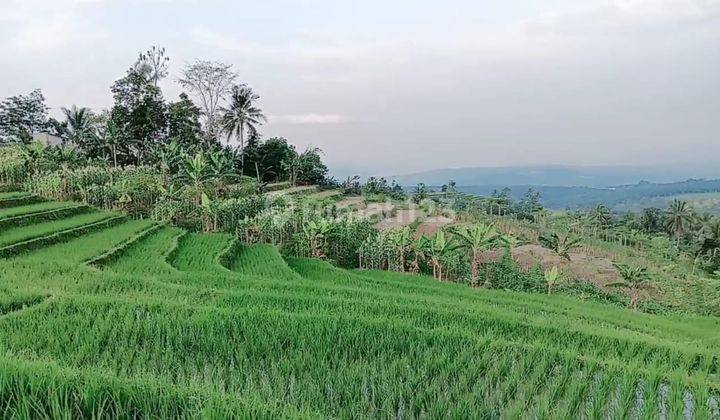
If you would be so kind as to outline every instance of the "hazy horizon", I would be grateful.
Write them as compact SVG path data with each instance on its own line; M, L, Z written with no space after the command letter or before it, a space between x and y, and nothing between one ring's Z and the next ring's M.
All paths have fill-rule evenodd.
M170 58L170 76L161 83L165 98L174 101L181 90L176 81L184 64L198 58L232 63L239 76L262 96L260 104L270 121L262 130L265 137L284 136L300 148L311 145L324 149L324 158L335 173L403 174L438 168L534 165L627 165L708 164L720 156L720 48L720 2L713 0L540 1L528 0L510 3L468 1L329 2L272 1L250 4L218 1L122 0L0 0L0 53L6 58L0 73L0 98L41 88L54 111L73 104L99 109L111 107L110 85L150 45L164 46Z

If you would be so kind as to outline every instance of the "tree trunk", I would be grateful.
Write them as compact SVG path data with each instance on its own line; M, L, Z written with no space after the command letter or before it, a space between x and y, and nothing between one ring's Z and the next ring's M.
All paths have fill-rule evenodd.
M471 265L471 283L473 287L474 287L478 286L479 264L480 257L480 253L477 251L473 251L473 253Z
M241 161L241 168L240 175L243 176L244 172L244 124L241 124L239 132L240 141L241 157L240 155Z
M632 288L631 290L631 294L630 305L633 310L637 310L638 303L639 299L639 292L636 288Z

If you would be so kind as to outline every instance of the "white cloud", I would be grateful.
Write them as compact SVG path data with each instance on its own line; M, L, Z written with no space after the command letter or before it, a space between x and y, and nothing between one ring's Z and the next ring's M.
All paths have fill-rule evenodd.
M527 29L535 34L546 32L561 34L587 36L600 32L605 35L613 32L622 35L627 35L623 29L632 30L650 29L659 27L665 29L670 25L691 24L719 17L720 13L720 1L714 0L613 0L591 7L570 12L562 12L548 13L525 22Z
M68 0L40 1L36 0L18 1L9 0L8 2L0 4L0 19L8 36L8 42L0 47L7 47L17 51L28 51L32 53L37 53L51 51L75 42L82 42L99 38L104 35L99 28L91 28L90 23L83 15L84 7L91 4L102 2L107 0Z
M268 117L268 119L271 123L291 125L314 125L337 124L342 124L352 122L352 119L340 114L319 114L311 113L309 114L277 115Z

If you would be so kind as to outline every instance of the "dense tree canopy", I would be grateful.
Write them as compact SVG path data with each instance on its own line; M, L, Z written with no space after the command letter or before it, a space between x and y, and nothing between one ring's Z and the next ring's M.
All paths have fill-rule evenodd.
M41 91L38 89L27 95L20 95L9 97L0 103L0 141L5 143L12 142L18 142L27 143L31 141L33 134L43 131L48 128L48 113L49 109L45 104L45 99Z

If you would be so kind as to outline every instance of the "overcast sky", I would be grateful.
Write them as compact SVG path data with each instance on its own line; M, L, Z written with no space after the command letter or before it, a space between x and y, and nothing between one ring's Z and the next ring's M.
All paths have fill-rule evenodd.
M153 45L165 46L171 59L171 76L161 84L167 100L175 100L180 91L176 81L183 65L197 58L226 61L261 95L261 105L270 118L262 131L265 136L284 136L301 148L311 145L324 149L326 159L339 174L358 171L391 174L442 167L497 166L523 164L603 164L706 163L720 158L720 0L532 0L498 1L466 0L259 1L179 0L0 0L0 97L42 89L53 109L74 104L99 109L111 106L110 84L124 74L139 52Z

